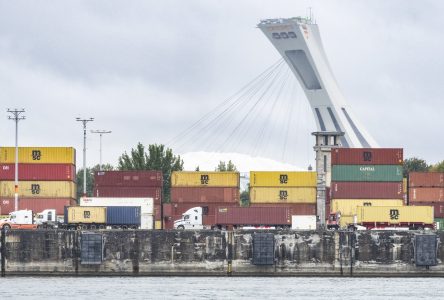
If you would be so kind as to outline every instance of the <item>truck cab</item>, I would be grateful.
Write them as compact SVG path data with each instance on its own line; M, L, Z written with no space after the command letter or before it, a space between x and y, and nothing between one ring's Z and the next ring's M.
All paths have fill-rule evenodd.
M36 214L34 223L36 224L38 228L54 228L58 227L58 224L63 222L63 217L62 219L56 215L56 210L54 209L46 209L41 212Z
M201 207L195 207L188 210L184 213L182 214L182 218L178 220L174 221L174 228L177 229L204 229L203 220L203 208Z
M0 220L0 228L9 229L33 229L37 228L37 225L33 224L33 214L31 210L17 210L19 211L14 211L8 214L10 215L5 219Z
M328 215L327 225L327 229L336 230L338 230L340 227L340 219L341 215L340 212L333 212L335 213L330 213L329 217Z

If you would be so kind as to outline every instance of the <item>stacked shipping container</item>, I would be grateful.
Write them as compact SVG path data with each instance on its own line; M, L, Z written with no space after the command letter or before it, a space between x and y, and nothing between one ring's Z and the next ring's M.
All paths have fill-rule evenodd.
M438 224L444 224L444 173L436 172L410 172L408 180L409 183L408 188L408 193L409 205L416 206L432 206L434 209L435 222Z
M112 198L153 198L154 204L154 211L155 229L161 229L161 223L162 219L161 214L163 179L162 171L100 171L95 173L94 180L93 197Z
M362 206L402 206L404 202L402 167L403 161L403 149L385 149L363 148L340 148L332 150L332 168L331 199L330 213L341 212L341 226L352 221L354 216L357 212L357 207Z
M238 172L173 172L171 179L171 203L164 205L164 217L166 229L173 229L174 221L181 218L183 213L189 209L195 207L202 207L205 215L204 219L205 223L214 224L215 220L215 211L218 206L239 206L239 199L240 177Z
M55 209L57 214L63 214L64 206L69 206L76 205L76 186L75 149L71 147L19 147L18 152L18 171L19 179L18 192L19 198L18 209L28 209L35 212L39 212L45 209ZM7 214L15 210L15 147L0 147L0 214Z
M317 177L316 172L299 172L277 171L252 171L250 174L250 206L254 207L261 206L270 206L268 207L285 206L290 207L292 215L316 215L316 195Z

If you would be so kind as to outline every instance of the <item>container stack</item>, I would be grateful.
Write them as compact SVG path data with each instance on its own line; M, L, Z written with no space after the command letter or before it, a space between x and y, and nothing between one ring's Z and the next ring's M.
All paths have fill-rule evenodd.
M153 198L154 208L155 229L160 229L162 228L161 224L162 220L161 214L163 179L162 171L146 171L137 170L135 171L99 171L94 174L94 182L93 197L106 198Z
M19 197L18 206L19 210L25 209L32 210L35 214L46 209L55 209L57 215L63 215L65 206L76 206L76 186L75 149L71 147L19 147L18 152L18 172L19 178L18 193ZM5 215L15 210L15 147L0 147L0 215Z
M352 222L358 206L401 206L404 204L403 195L403 149L348 148L340 148L332 150L332 173L330 213L341 213L341 227Z
M172 229L175 220L181 219L183 213L189 209L195 207L203 207L203 211L205 215L205 221L210 224L214 224L215 215L215 211L218 206L239 206L239 202L240 176L238 172L173 172L171 179L171 203L164 205L164 217L166 229Z
M444 173L436 172L411 172L409 175L409 182L408 191L409 205L420 206L430 206L434 207L435 224L436 223L444 226Z
M252 171L250 174L250 206L268 206L272 207L279 206L286 206L291 208L291 215L316 215L316 196L317 176L316 172L299 172L277 171Z

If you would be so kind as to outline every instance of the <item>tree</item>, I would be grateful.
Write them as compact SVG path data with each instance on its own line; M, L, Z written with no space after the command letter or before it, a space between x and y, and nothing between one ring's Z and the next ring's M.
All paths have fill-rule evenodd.
M440 162L439 162L436 164L432 166L431 166L430 170L436 172L444 172L444 160Z
M237 172L237 168L236 167L232 162L230 159L227 165L225 161L220 161L218 165L215 169L215 171L222 172Z
M94 177L94 173L100 170L99 163L91 168L87 168L86 178L87 196L91 197L92 195L93 197ZM79 198L83 196L83 169L81 169L77 172L76 176L77 184L77 199L81 199ZM113 166L109 164L105 164L104 166L102 163L102 170L106 171L110 171L115 170Z
M403 169L403 176L405 177L407 176L409 172L428 172L430 168L430 167L425 160L419 158L413 157L414 158L409 158L404 160Z
M183 161L179 156L175 156L170 148L165 148L165 145L149 144L147 149L139 142L134 150L134 147L129 154L125 151L119 158L118 163L118 170L153 170L162 171L164 184L163 185L163 196L164 202L169 202L170 200L171 173L174 171L183 171Z

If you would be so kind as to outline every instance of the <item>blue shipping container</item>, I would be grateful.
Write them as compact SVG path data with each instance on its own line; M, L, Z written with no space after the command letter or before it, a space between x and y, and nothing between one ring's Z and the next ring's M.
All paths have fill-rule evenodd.
M138 206L108 206L106 210L107 212L107 225L135 225L140 226L141 222L141 208Z

